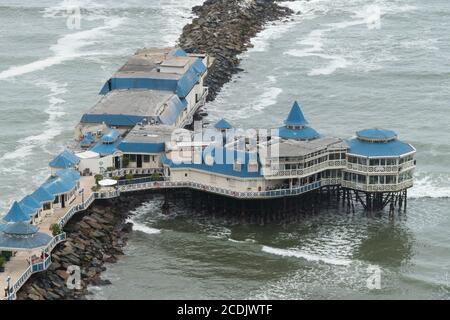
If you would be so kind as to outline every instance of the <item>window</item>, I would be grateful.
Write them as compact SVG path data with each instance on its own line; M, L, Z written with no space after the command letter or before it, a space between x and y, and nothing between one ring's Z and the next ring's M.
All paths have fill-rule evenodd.
M132 154L130 155L129 156L130 162L136 162L136 155Z
M144 155L143 158L143 162L147 162L146 163L150 162L150 156L148 155Z
M248 172L257 172L258 170L258 164L256 163L249 163L248 166Z
M43 206L43 210L50 210L51 208L51 204L49 203L45 203Z
M184 176L187 177L188 177L188 174L186 172Z
M236 171L241 171L241 165L240 163L236 161L235 163L234 161L233 169Z

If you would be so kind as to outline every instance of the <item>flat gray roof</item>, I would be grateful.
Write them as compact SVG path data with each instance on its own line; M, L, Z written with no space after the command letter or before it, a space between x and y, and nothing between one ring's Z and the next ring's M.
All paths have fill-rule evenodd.
M87 113L92 114L120 114L146 116L157 116L157 110L175 94L169 91L165 91L142 89L134 89L132 90L114 90L110 92L105 96Z
M175 48L165 48L161 49L157 48L145 48L139 50L131 57L128 60L116 73L113 77L120 78L133 77L159 79L178 79L183 75L172 73L164 73L158 72L158 67L163 66L182 67L188 64L190 65L196 61L197 57L191 56L168 56L169 52Z
M339 138L329 137L325 137L307 141L285 140L281 140L278 142L279 148L279 157L293 157L304 156L311 153L326 149L332 150L339 149L344 149L349 147L343 140ZM270 147L269 150L270 153Z
M175 129L173 127L166 125L140 125L138 124L129 132L123 140L123 142L144 143L161 143L165 142L170 141L172 133Z

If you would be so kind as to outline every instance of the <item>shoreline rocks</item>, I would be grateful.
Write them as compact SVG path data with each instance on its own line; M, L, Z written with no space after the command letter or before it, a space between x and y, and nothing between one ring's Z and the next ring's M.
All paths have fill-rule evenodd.
M189 24L184 27L177 43L188 53L200 53L205 52L216 58L209 72L206 80L206 84L209 88L208 102L214 100L224 84L230 81L234 74L243 70L238 67L240 62L239 55L251 47L251 39L264 28L267 23L289 16L294 13L291 9L280 6L273 0L207 0L200 6L193 7L192 11L197 17Z
M117 199L96 201L89 209L74 216L64 228L67 235L67 240L56 247L52 254L52 263L46 271L32 275L25 285L17 292L17 300L68 299L85 299L89 293L87 289L89 285L107 285L112 283L108 280L103 280L100 276L102 272L106 270L104 263L115 263L123 254L122 248L126 245L129 234L132 230L132 223L126 221L131 211L138 207L149 195L125 195ZM67 269L71 265L80 267L81 275L81 290L69 289L66 283L69 276Z

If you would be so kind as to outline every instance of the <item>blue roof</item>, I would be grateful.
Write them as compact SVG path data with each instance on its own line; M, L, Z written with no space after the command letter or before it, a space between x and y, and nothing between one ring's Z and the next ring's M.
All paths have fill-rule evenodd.
M30 207L26 205L21 202L19 202L19 204L23 210L29 217L33 217L37 212L37 209Z
M55 177L50 177L48 181L41 186L47 191L55 196L58 195L62 194L67 193L74 189L76 185L76 182L72 180L67 178Z
M143 121L147 117L143 116L130 115L118 114L84 114L81 119L81 123L104 123L109 126L126 126L133 127L138 123Z
M110 155L117 151L117 146L120 144L121 140L120 138L113 143L104 143L101 141L97 142L97 144L93 147L90 150L95 152L101 155L101 156Z
M14 201L14 202L6 216L2 219L5 221L10 222L27 221L31 220L29 215L17 201Z
M284 121L285 125L290 126L304 126L308 123L305 118L297 101L295 101L292 107L286 120Z
M176 121L180 114L185 110L187 106L187 102L184 98L180 99L177 95L173 95L167 102L166 108L165 108L163 113L159 116L160 121L164 124L171 125L175 124Z
M111 90L107 81L104 86L100 92L100 94L107 94L109 91L118 89L148 89L155 90L170 91L175 92L177 87L178 82L177 79L163 79L141 78L125 78L122 77L118 78L112 78L109 80L111 84Z
M100 140L104 143L114 143L120 137L120 133L116 130L115 129L111 129L108 133L103 134Z
M160 153L165 151L165 144L163 143L143 143L131 142L123 141L119 144L118 149L125 153Z
M40 187L32 193L32 197L39 201L42 204L48 202L53 202L55 198L55 196L53 195L44 188L42 186Z
M192 66L191 67L180 79L177 84L176 91L175 91L178 96L182 98L186 97L192 89L196 83L197 84L200 80L199 73Z
M21 221L16 222L8 224L4 227L3 231L5 234L21 236L29 236L37 233L38 232L38 228L36 226L32 225L29 223Z
M63 179L75 181L75 182L79 180L81 175L80 174L78 171L71 169L66 169L64 170L60 170L56 172L56 176L57 176Z
M38 200L34 197L30 195L25 196L20 202L22 204L33 209L37 210L41 208L42 206L42 205L39 200Z
M4 249L8 249L12 251L21 250L26 250L35 249L47 246L52 240L52 238L50 235L40 232L35 233L26 237L22 236L12 236L2 232L0 235L0 248Z
M217 122L214 126L215 128L220 130L231 129L232 127L232 125L224 119L223 118Z
M119 89L147 89L154 90L171 91L177 94L181 98L185 98L192 89L194 85L198 83L200 79L200 75L206 71L206 67L200 58L198 57L188 70L182 75L180 79L142 78L122 78L124 77L116 78L114 77L109 80L105 84L99 94L107 94L109 91Z
M393 131L392 130L380 129L365 129L357 132L357 137L361 139L361 140L372 141L386 141L393 140L397 138L397 134Z
M258 158L256 153L251 154L247 152L242 152L218 147L216 150L219 152L222 152L222 159L223 164L219 163L215 163L211 165L207 164L203 161L201 164L189 163L182 163L178 164L170 160L164 155L160 156L163 163L171 168L191 168L215 173L224 175L231 176L246 178L250 178L261 177L262 175L260 171L261 166L258 162L258 170L255 172L248 172L248 164L252 156ZM228 164L226 160L227 158L227 154L239 160L241 164L241 171L234 170L233 163ZM210 153L215 157L215 153L214 151Z
M84 135L82 140L80 141L80 145L83 147L89 147L94 141L93 133L89 132Z
M278 136L281 138L285 139L306 140L312 140L320 137L320 134L315 130L309 127L304 127L300 129L291 129L284 127L280 127L278 132Z
M171 50L169 54L173 56L182 57L188 56L187 55L187 54L183 49L178 47L179 48L176 48L172 50Z
M67 168L72 167L80 162L80 159L72 153L66 150L65 150L53 159L49 164L50 167L57 168Z
M379 157L400 156L409 153L415 150L408 144L397 140L392 140L388 142L382 142L372 143L355 138L348 141L349 147L348 153L351 154L360 155L368 157Z

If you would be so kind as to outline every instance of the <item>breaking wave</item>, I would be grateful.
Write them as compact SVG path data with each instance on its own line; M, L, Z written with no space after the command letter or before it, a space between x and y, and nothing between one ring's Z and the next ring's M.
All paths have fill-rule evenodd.
M263 246L261 251L268 253L285 257L294 257L304 259L308 261L315 262L321 262L334 265L341 266L345 266L349 265L353 262L347 259L328 257L326 257L293 249L283 249L275 248L268 246Z

